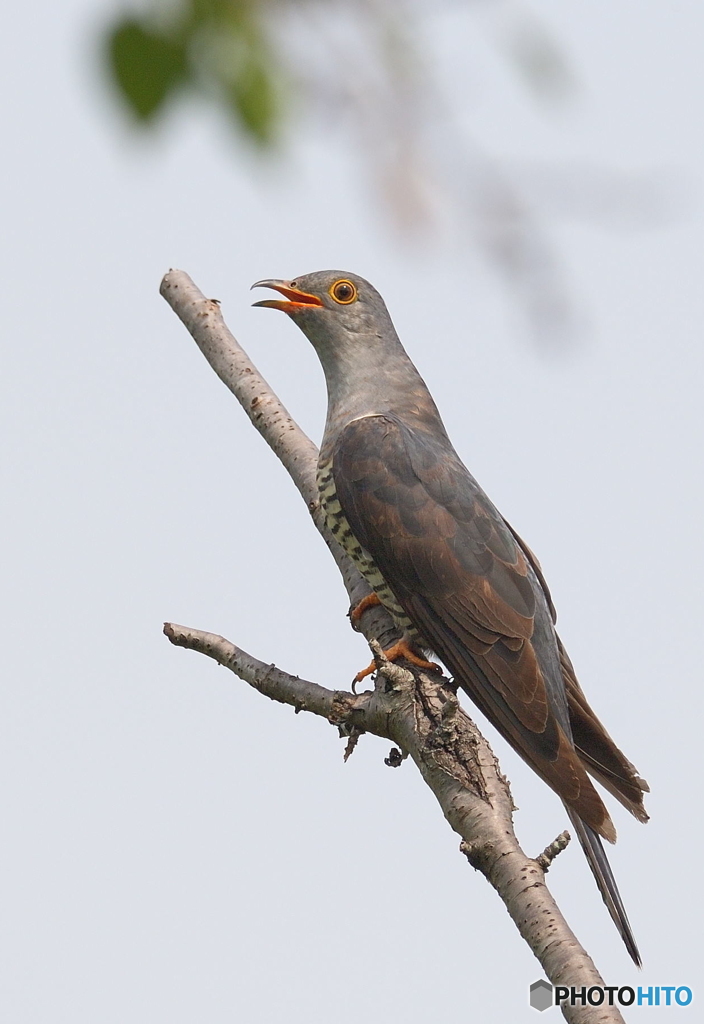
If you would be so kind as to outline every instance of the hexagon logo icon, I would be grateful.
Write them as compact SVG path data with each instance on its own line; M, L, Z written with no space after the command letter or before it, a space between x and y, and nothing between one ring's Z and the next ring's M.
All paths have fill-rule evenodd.
M529 1000L531 1007L541 1012L553 1005L553 986L545 980L540 979L530 986L530 991Z

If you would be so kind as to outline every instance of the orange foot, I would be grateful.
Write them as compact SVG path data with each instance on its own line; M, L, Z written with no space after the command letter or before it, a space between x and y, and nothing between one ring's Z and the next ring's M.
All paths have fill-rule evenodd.
M405 640L401 640L383 653L389 661L396 661L402 658L423 669L442 672L441 667L436 663L427 661L416 654ZM377 664L373 661L366 668L358 673L355 677L353 682L354 686L377 669Z
M356 628L362 616L367 609L381 604L380 599L376 593L371 593L363 598L350 612L350 620L353 628Z

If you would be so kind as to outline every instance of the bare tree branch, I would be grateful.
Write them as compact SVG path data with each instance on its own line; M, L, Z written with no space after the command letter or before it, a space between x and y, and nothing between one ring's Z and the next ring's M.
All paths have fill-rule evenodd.
M462 839L461 849L475 869L481 871L499 894L518 929L554 985L587 987L604 985L595 966L570 929L544 882L546 866L566 844L562 835L536 860L524 855L513 832L511 791L487 742L461 706L450 683L437 673L413 672L384 658L382 647L395 632L387 614L377 607L365 612L361 622L379 667L374 691L358 694L330 690L265 664L215 634L167 623L163 629L172 643L212 657L267 697L322 716L348 736L368 732L393 742L399 748L387 763L398 764L404 754L413 760L436 797L449 824ZM318 504L315 481L316 447L291 418L224 324L217 301L206 299L184 272L172 270L165 276L160 291L192 335L211 366L236 397L289 472L338 564L351 600L356 603L368 590L357 570L328 532ZM616 1006L562 1006L563 1014L571 1024L616 1024L624 1021Z

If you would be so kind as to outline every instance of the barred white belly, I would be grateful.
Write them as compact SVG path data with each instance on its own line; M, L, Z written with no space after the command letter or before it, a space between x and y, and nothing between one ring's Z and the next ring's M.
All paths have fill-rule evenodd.
M318 464L316 477L321 505L325 513L329 529L346 552L350 556L369 585L392 616L398 627L411 639L417 636L416 631L369 554L364 550L355 537L337 499L331 460Z

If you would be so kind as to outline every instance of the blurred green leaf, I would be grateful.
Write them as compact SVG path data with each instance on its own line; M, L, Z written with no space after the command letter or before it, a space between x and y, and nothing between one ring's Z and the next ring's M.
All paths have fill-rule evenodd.
M115 27L108 39L108 50L112 70L120 89L121 95L137 118L144 122L150 121L163 105L167 98L189 75L186 48L184 42L146 27L136 19L127 17Z
M210 19L218 20L244 9L252 7L252 0L187 0L187 4L190 8L193 21L203 23Z
M276 89L266 66L252 54L246 54L241 67L225 84L225 98L243 128L261 144L268 144L272 139L277 121L278 106Z

